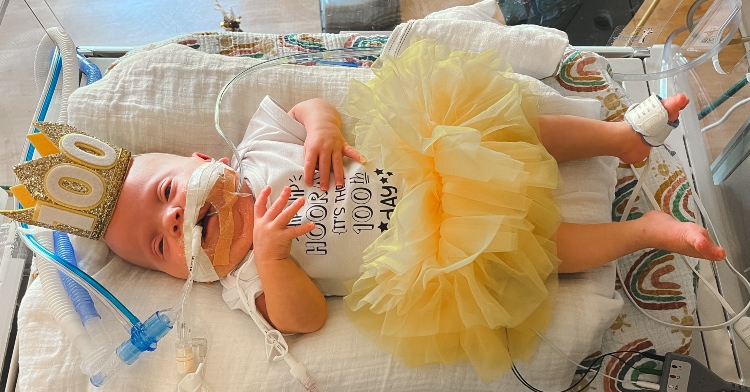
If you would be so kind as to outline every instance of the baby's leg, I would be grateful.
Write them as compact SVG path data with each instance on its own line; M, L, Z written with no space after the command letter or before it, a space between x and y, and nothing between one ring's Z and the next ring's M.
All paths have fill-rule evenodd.
M626 121L606 122L573 116L561 115L542 115L539 119L539 125L542 144L558 162L600 156L616 156L626 163L638 163L647 157L651 147L642 140L641 136L632 129ZM680 111L689 103L689 99L682 93L663 100L663 104L668 113L669 121L676 121Z
M639 250L651 248L663 249L686 255L715 261L722 260L725 256L724 249L715 245L704 228L694 223L680 222L662 211L649 211L641 218L630 221L586 225L582 224L562 223L557 232L558 257L562 260L558 272L565 273L585 271L605 264L618 258Z

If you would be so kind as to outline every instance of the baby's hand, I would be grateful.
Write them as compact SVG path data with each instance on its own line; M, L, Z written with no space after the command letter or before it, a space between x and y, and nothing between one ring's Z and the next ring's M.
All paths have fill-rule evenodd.
M304 146L305 150L304 177L305 183L309 186L313 184L314 171L317 165L320 175L320 187L322 191L327 191L330 183L330 173L333 169L335 184L338 187L344 185L344 180L343 157L346 156L360 163L360 154L346 142L339 129L331 123L326 126L320 126L313 129L308 129Z
M314 171L317 165L320 175L320 187L322 191L327 191L329 187L331 169L334 174L335 186L344 186L343 156L346 156L361 163L360 154L353 148L347 144L340 130L341 122L341 117L338 111L334 106L322 99L316 98L297 103L288 113L304 126L307 133L304 145L305 158L304 169L304 182L309 186L313 185Z
M308 223L291 227L286 226L304 204L305 198L296 199L290 206L286 207L291 191L289 187L285 187L280 195L270 208L266 208L267 202L272 189L268 186L260 192L255 202L253 238L254 242L254 256L257 261L267 261L280 260L288 258L291 250L291 241L298 236L308 233L315 227L315 223Z

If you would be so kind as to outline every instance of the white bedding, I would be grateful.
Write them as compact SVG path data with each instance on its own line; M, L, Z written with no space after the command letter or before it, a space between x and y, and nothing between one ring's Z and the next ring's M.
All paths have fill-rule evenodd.
M228 156L228 150L213 130L213 111L216 94L226 81L253 62L249 59L204 54L180 45L170 45L124 60L99 82L78 91L70 98L70 124L136 152L161 151L183 154L200 151L216 156ZM323 391L420 390L459 391L523 390L510 372L490 383L482 383L469 363L408 368L374 346L355 330L343 313L340 298L329 298L329 320L320 332L288 338L292 352L306 366ZM19 313L20 365L19 385L23 391L118 390L173 391L177 382L175 374L174 333L167 335L154 353L146 353L130 368L125 370L102 389L93 388L79 369L79 356L64 337L47 310L39 283L34 283L25 296ZM220 285L194 285L192 297L194 309L211 338L205 377L215 391L301 390L282 363L266 363L261 334L246 314L228 309L222 302ZM593 271L561 277L551 323L544 335L576 363L599 348L602 334L619 313L623 301L614 291L614 268L609 265ZM362 69L293 66L266 70L261 77L251 77L232 89L223 106L223 127L236 142L263 95L269 94L288 107L306 98L321 97L335 103L341 101L349 78L368 79L370 70ZM164 274L133 267L111 254L101 257L106 250L101 243L76 240L77 252L87 249L95 251L94 261L85 260L99 281L143 320L157 310L173 305L183 283ZM560 165L565 186L558 196L565 220L583 223L609 221L614 180L614 162L603 158ZM518 362L519 371L537 388L549 390L566 389L576 367L543 341L531 363ZM125 331L110 317L107 321L123 340ZM569 108L590 105L584 102L571 102ZM557 105L548 111L561 111L566 105Z
M472 391L521 390L521 386L510 372L491 383L482 383L468 362L447 365L407 368L374 346L355 329L345 315L339 298L329 298L329 319L323 329L315 333L288 337L292 354L306 365L322 391L404 391L411 390ZM144 354L133 366L123 371L102 388L94 388L79 369L80 359L76 351L65 338L48 311L39 285L35 283L25 296L19 316L21 346L19 385L21 391L174 391L177 381L175 370L174 331L164 337L156 351ZM195 284L190 300L199 318L199 326L208 329L210 341L205 380L217 391L301 391L283 363L266 363L263 349L262 336L248 316L241 312L229 310L221 299L221 285ZM612 270L608 268L562 278L552 325L544 335L575 360L580 360L596 348L602 331L608 327L621 304L619 299L608 298L612 288L602 282L613 282ZM133 267L111 254L98 260L110 260L94 276L143 320L157 310L172 306L178 297L183 282L164 274ZM544 390L564 390L572 376L572 365L542 342L539 352L531 363L518 362L519 370L535 385ZM125 339L124 329L111 316L106 321L111 331L117 331L118 341ZM78 249L90 240L77 239L74 245Z

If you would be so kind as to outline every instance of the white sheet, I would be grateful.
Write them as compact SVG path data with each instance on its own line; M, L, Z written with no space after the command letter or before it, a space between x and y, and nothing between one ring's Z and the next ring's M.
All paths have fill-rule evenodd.
M126 59L101 81L77 92L70 99L70 122L81 129L131 149L136 153L161 150L184 154L197 150L222 157L228 151L213 130L213 105L216 94L223 84L253 61L205 54L175 44ZM366 341L352 326L343 313L340 298L329 298L329 321L321 331L288 339L295 357L306 364L322 390L457 390L486 391L502 389L521 390L521 386L510 372L489 384L482 383L468 363L408 369ZM239 311L231 311L222 303L219 285L196 284L193 293L193 303L211 338L206 378L215 390L299 390L284 364L265 363L261 335L249 318ZM552 323L544 336L577 362L598 349L602 334L618 314L623 301L614 291L614 269L606 266L590 272L561 277ZM64 391L94 389L77 367L79 360L47 311L39 285L35 283L27 293L19 313L20 365L19 384L23 390ZM280 67L263 72L261 77L251 78L233 89L224 107L224 127L235 141L240 140L235 132L242 132L255 106L265 94L273 94L282 104L291 107L295 102L314 97L322 97L332 102L340 102L349 78L367 79L369 71L345 68L299 67ZM172 306L183 283L166 275L131 266L111 256L108 262L95 276L143 320L157 309ZM133 367L123 372L103 390L174 390L177 381L174 375L174 336L169 334L155 353L145 353ZM519 362L518 366L523 375L538 388L551 390L567 388L576 367L543 342L532 363ZM600 203L592 205L581 204L568 211L582 210L590 215L572 213L579 221L600 222L603 216L608 220L612 190L608 182L580 181L567 175L561 166L566 191L596 195ZM606 161L590 165L578 163L580 171L589 175L607 166ZM112 320L107 320L116 329L123 330Z
M323 329L316 333L287 337L292 353L307 366L323 391L401 391L412 390L469 391L522 390L510 372L491 383L483 384L469 363L408 368L374 346L355 329L344 314L340 298L329 298L329 319ZM19 385L21 391L174 391L177 380L175 373L174 331L164 338L155 352L145 354L131 367L124 370L102 388L93 387L79 368L80 359L47 310L40 286L35 282L24 298L19 316L21 346ZM222 303L220 285L195 284L190 301L199 318L198 326L208 329L210 340L206 377L214 391L300 391L283 363L266 363L263 351L262 336L248 316L239 311L231 311ZM610 298L613 269L605 268L562 278L551 326L544 336L577 361L595 349L602 331L607 328L622 304L619 298ZM172 306L178 297L183 282L163 274L131 266L110 253L109 260L94 276L143 320L157 310ZM531 363L518 362L519 369L535 386L547 390L565 389L572 375L572 365L543 342L539 352ZM105 323L117 333L118 341L125 339L124 329L110 316ZM85 249L80 243L91 241L76 239L76 250ZM101 252L100 244L94 243L94 252Z

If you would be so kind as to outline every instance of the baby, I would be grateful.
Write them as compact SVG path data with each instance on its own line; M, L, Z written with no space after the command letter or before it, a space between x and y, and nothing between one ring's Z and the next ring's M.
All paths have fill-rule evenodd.
M369 173L360 163L360 154L346 143L340 131L341 118L337 109L322 99L301 102L287 112L266 96L253 118L244 139L238 146L244 170L243 192L254 196L241 198L233 205L234 229L228 264L216 268L217 276L225 281L232 270L250 254L258 278L239 278L250 281L258 311L282 332L312 332L322 327L328 315L324 295L347 294L340 281L356 277L363 249L387 228L400 183L383 168ZM182 240L186 198L185 190L193 172L212 158L197 152L190 157L161 154L147 154L134 157L104 239L113 251L129 262L181 278L188 277ZM557 254L560 260L559 273L586 271L641 249L657 248L715 261L725 258L725 251L713 243L705 229L695 224L679 222L661 211L650 211L639 219L624 222L583 225L562 222L557 231ZM646 158L651 147L627 122L605 122L564 115L540 115L539 136L544 148L559 162L598 156L614 156L627 163L637 163ZM204 224L203 248L215 247L218 235L217 222L206 215L211 207L208 203L201 210L198 221ZM670 121L676 121L680 111L688 104L688 98L681 94L662 100ZM369 200L375 194L392 196L379 198L374 204Z
M341 132L341 116L336 108L320 98L301 102L288 111L266 96L252 118L232 163L196 152L190 157L149 153L131 158L130 153L63 124L40 123L29 138L41 157L14 168L22 183L10 189L24 208L0 212L18 221L101 240L126 261L180 278L204 282L222 280L224 300L231 306L261 317L281 332L302 333L319 330L327 319L326 295L340 296L351 321L388 351L413 366L469 359L484 380L498 376L517 358L531 358L537 334L549 323L558 274L586 271L642 249L656 248L714 261L725 258L725 250L714 244L702 226L680 222L660 211L649 211L638 219L615 223L581 224L562 222L551 192L559 182L557 162L611 155L626 163L639 163L666 138L689 99L681 93L663 100L654 95L627 112L623 122L604 122L571 115L539 115L540 82L514 73L496 52L454 51L431 40L419 40L397 58L385 57L366 84L351 81L343 109L358 121L353 131L359 152L347 144Z

